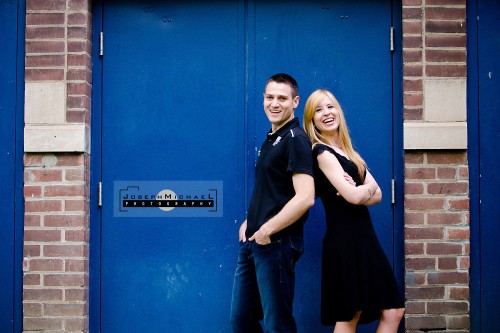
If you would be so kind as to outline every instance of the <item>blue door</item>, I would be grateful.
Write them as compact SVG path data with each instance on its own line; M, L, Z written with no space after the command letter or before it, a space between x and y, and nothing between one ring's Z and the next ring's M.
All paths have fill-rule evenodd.
M102 206L100 210L100 290L91 294L100 301L99 325L102 332L229 332L229 311L233 275L236 263L237 231L243 219L253 185L253 171L257 152L269 126L262 108L262 94L266 78L277 72L288 72L298 79L302 101L296 116L302 118L302 108L308 95L318 87L327 87L337 94L346 112L355 144L367 161L386 195L384 203L372 210L383 246L392 262L394 256L393 243L394 217L390 191L393 174L393 77L389 35L391 23L391 1L384 0L350 4L347 0L333 3L319 2L218 1L207 3L185 1L167 2L105 1L102 6L103 54L99 63L102 69L100 132L94 135L100 142L100 173L93 179L102 182ZM298 265L297 289L295 310L300 332L330 332L319 324L319 283L320 245L323 231L322 210L318 202L307 225L306 253Z
M0 122L1 126L0 137L0 264L0 332L18 332L22 330L20 323L22 313L20 288L22 284L20 257L19 255L22 250L22 239L17 237L22 237L22 232L16 231L16 221L22 221L22 197L18 194L22 193L22 157L16 156L16 144L20 142L15 140L21 137L17 131L22 131L22 107L18 107L18 103L22 101L23 93L18 93L19 85L18 77L19 69L23 67L18 65L18 36L24 36L18 30L22 25L18 23L18 13L23 13L22 2L15 0L8 0L0 2L0 29L1 33L0 42L0 63L2 63L0 70Z
M472 329L476 332L496 332L500 326L500 318L498 314L498 300L500 296L500 273L498 244L500 243L500 209L498 203L498 184L500 184L500 176L497 170L500 160L497 148L500 144L500 106L498 102L498 94L500 90L500 64L498 57L500 50L500 4L494 0L471 2L471 12L478 11L471 17L478 18L470 23L474 25L467 35L471 41L470 53L474 56L470 64L473 69L468 78L471 92L474 96L469 95L469 118L471 123L469 156L471 187L471 299Z

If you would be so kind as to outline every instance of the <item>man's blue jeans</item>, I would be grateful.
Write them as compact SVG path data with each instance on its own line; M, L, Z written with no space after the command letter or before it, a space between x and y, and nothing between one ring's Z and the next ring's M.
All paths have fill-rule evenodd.
M233 332L238 333L276 332L287 333L293 333L297 332L296 324L292 314L295 282L295 265L303 252L303 238L284 236L268 245L260 245L254 242L240 242L237 267L235 273L230 318ZM259 324L263 318L264 330Z

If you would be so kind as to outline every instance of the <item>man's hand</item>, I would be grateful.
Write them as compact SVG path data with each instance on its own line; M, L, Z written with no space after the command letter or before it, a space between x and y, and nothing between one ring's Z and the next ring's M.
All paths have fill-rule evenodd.
M257 244L262 245L266 245L271 243L270 235L266 232L266 227L265 223L262 227L249 238L249 241L255 241Z

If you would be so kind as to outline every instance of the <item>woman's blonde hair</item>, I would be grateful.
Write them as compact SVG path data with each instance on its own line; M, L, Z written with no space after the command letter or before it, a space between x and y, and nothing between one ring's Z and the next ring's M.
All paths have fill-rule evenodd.
M332 102L339 115L339 125L338 129L339 137L339 145L350 160L356 164L360 178L364 182L365 175L366 163L362 158L355 150L352 145L344 113L338 101L330 91L323 89L318 89L309 96L305 104L303 118L303 126L313 145L319 143L332 147L332 144L316 127L313 120L318 105L322 102L325 97L328 97Z

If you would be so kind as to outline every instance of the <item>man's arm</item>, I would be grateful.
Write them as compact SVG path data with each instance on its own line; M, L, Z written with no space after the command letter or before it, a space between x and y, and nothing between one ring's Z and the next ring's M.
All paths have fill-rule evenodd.
M313 177L309 175L300 173L295 173L292 178L295 194L281 210L277 215L270 219L256 232L249 238L249 241L256 241L256 243L263 245L271 243L270 236L276 233L297 221L309 208L313 206L315 193Z

